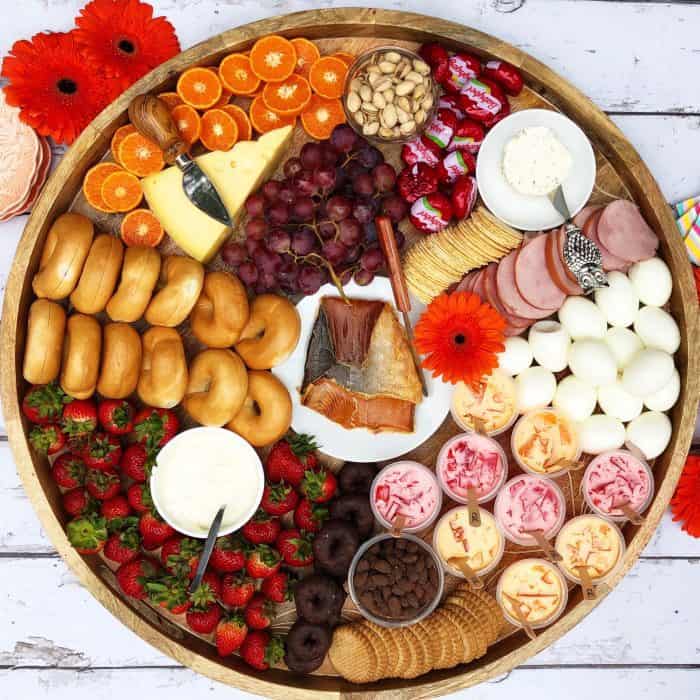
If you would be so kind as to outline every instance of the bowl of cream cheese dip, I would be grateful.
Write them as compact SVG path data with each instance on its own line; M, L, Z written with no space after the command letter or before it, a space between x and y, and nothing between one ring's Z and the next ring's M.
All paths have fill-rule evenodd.
M158 454L150 478L151 495L156 509L163 519L180 533L196 538L205 538L215 515L221 506L226 506L218 535L226 535L240 528L256 511L261 501L264 487L264 474L261 461L253 447L240 436L223 428L211 427L198 427L184 431L171 440Z

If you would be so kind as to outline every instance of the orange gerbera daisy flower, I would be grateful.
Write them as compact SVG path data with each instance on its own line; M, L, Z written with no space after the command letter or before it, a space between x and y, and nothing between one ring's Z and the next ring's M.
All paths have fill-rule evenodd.
M88 124L116 95L113 84L105 80L92 68L86 64L72 33L39 33L29 41L23 40L15 42L8 56L3 60L1 75L10 82L4 88L8 104L19 107L21 119L42 135L51 137L57 142L70 144Z
M76 32L77 40L84 51L86 60L95 69L103 71L106 77L116 80L122 91L148 72L180 51L180 46L173 25L163 17L153 17L153 6L138 0L92 0L81 11L76 20L77 27Z
M482 377L489 375L498 364L496 355L504 350L504 335L505 321L501 315L487 303L482 303L479 297L468 292L455 292L450 294L443 293L431 302L415 326L415 344L418 351L426 356L421 365L437 376L452 384L462 381L472 386L477 386Z
M683 523L682 529L693 537L700 538L700 455L689 455L687 459L674 496L671 501L671 509L674 521Z

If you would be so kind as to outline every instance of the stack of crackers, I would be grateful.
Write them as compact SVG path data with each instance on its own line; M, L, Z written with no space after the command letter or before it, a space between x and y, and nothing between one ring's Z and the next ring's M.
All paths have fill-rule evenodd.
M492 596L482 591L471 591L466 583L461 583L430 616L413 625L394 629L381 627L366 620L336 627L328 657L338 673L347 680L356 683L366 683L393 677L409 679L419 676L433 669L443 669L469 662L484 655L488 647L498 639L504 620L500 607Z
M451 285L459 282L468 271L499 260L511 250L519 246L522 240L522 235L496 218L481 205L474 209L470 217L444 229L438 233L426 236L413 245L406 253L403 264L404 275L411 292L424 303L428 303Z

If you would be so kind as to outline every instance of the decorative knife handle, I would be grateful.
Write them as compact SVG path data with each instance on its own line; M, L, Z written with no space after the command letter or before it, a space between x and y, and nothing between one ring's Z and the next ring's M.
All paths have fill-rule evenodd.
M567 223L564 228L566 233L563 250L564 259L569 269L574 275L585 294L590 294L597 288L608 286L607 277L602 267L602 255L597 245L583 235L582 230L572 223Z
M392 223L388 217L380 216L375 219L378 238L387 263L391 283L397 307L401 312L408 312L412 309L406 283L401 266L400 257L393 229Z
M129 105L128 112L131 122L142 135L157 143L163 152L165 161L169 164L173 163L178 156L186 151L188 147L181 137L165 103L153 94L145 94L135 97Z

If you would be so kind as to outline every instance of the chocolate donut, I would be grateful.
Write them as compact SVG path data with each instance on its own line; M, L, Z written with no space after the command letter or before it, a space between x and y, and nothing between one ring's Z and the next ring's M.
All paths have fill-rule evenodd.
M323 659L331 644L331 629L324 625L312 624L299 618L289 631L286 641L287 652L297 661L304 662L310 662L319 659Z
M369 494L371 485L377 472L377 467L376 463L365 463L347 462L342 468L337 477L340 490L344 494L352 493Z
M325 659L325 654L312 659L306 660L299 659L298 656L288 649L286 649L284 657L284 661L291 672L302 674L308 674L314 671L320 667Z
M317 568L332 576L345 577L355 553L359 547L360 539L357 529L346 520L332 519L325 522L321 529L317 534L313 544L314 555Z
M345 599L345 594L342 588L333 578L320 574L313 574L299 581L294 590L294 599L298 617L314 625L333 624L339 619L341 610Z
M352 524L356 529L361 539L366 539L372 532L374 528L374 516L367 496L359 493L350 493L341 496L331 504L330 511L331 517L337 519L344 520Z

